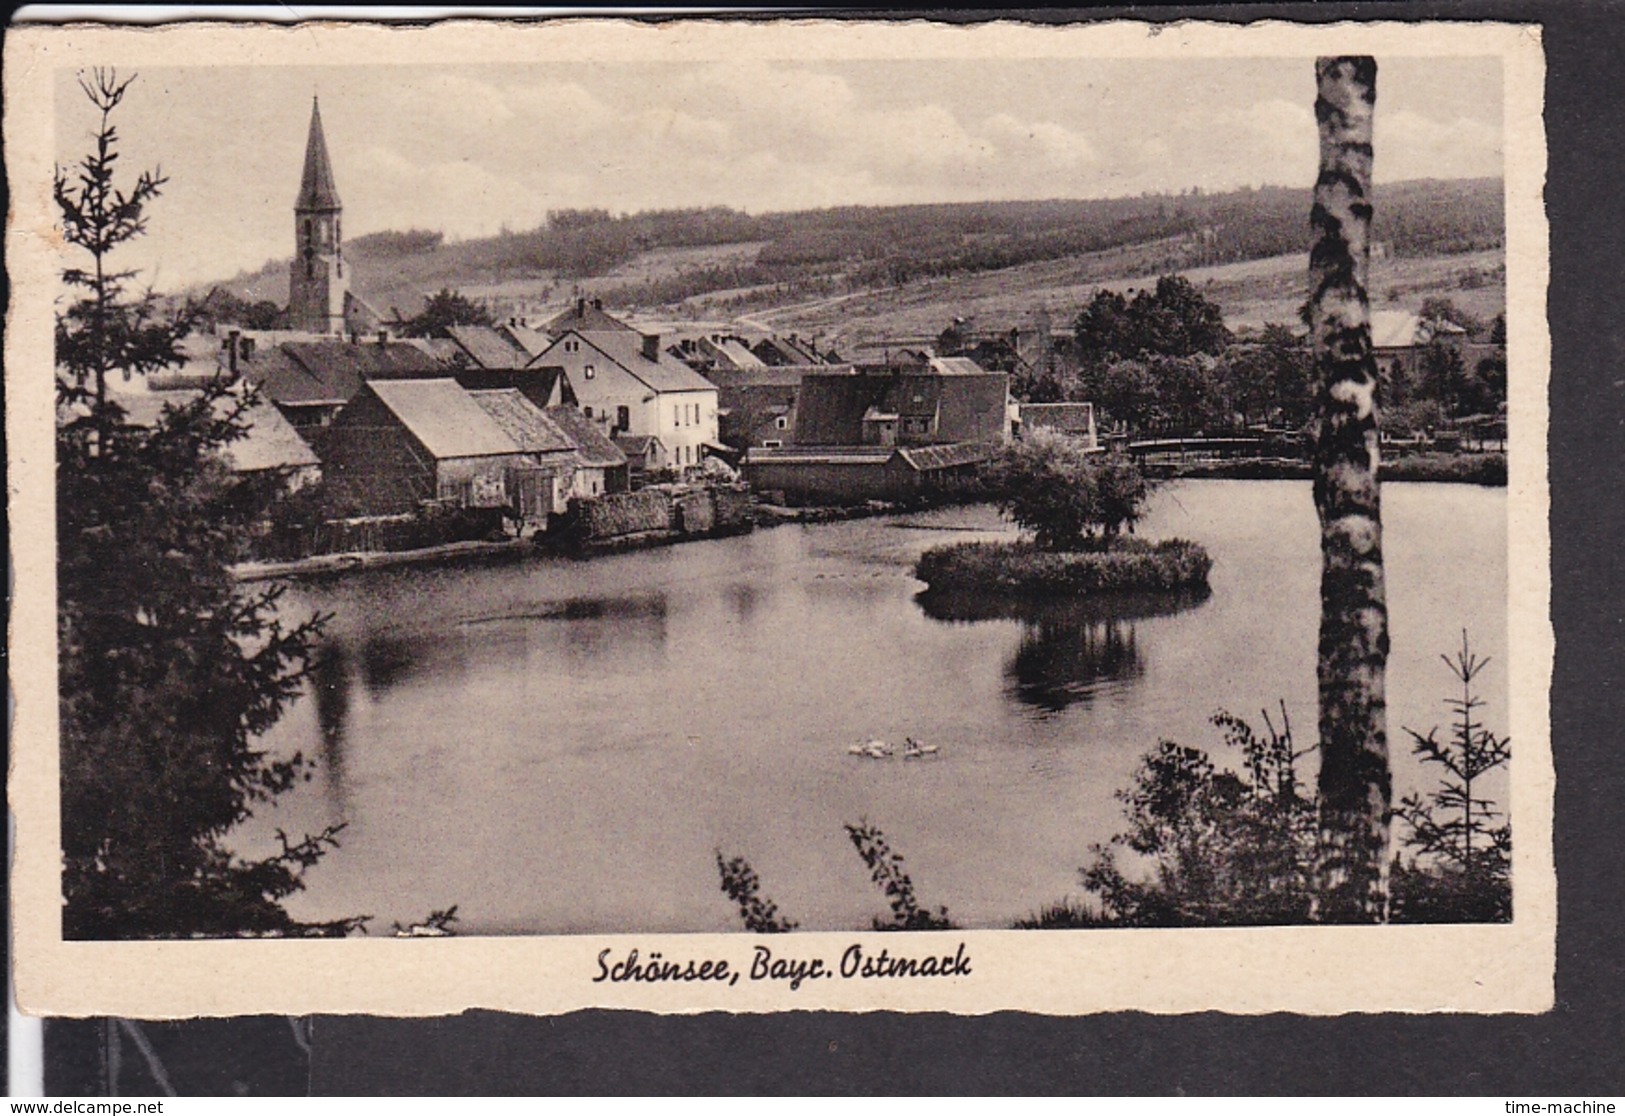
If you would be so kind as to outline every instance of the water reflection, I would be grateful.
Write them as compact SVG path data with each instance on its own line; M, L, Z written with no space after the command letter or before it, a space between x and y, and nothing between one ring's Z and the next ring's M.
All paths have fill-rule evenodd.
M390 635L375 635L364 639L360 649L359 664L361 680L370 698L378 699L394 689L426 675L437 674L457 664L446 643L437 638Z
M1024 627L1020 644L1004 669L1010 694L1021 702L1050 714L1057 713L1091 696L1102 683L1136 678L1144 672L1133 625L1112 620L1082 624L1042 620Z
M345 745L351 713L351 673L347 654L342 644L332 643L321 649L311 666L310 684L320 737L319 753L321 766L325 769L327 789L341 817L347 816L349 804L345 765Z
M1210 594L1203 590L1175 595L1132 594L1076 599L1023 599L984 594L925 592L915 598L924 612L934 619L954 623L1015 619L1021 626L1020 641L1003 666L1007 693L1018 702L1051 716L1093 696L1109 684L1130 682L1144 674L1144 661L1134 620L1175 614L1199 606Z

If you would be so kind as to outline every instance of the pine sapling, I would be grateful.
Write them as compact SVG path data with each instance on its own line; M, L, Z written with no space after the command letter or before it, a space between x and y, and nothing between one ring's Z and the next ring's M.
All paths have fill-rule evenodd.
M1415 754L1425 762L1443 768L1440 785L1427 795L1409 794L1394 813L1409 829L1404 842L1416 854L1409 865L1396 861L1394 921L1492 921L1510 918L1510 874L1511 826L1493 800L1483 796L1483 777L1510 762L1510 739L1494 734L1478 717L1485 703L1475 691L1475 681L1491 660L1473 654L1464 630L1461 649L1453 656L1440 656L1460 685L1460 694L1445 700L1454 717L1449 737L1440 741L1437 726L1425 735L1407 728Z

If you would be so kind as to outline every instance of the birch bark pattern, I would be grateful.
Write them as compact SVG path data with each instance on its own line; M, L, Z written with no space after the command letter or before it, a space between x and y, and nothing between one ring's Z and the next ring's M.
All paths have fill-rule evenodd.
M1320 748L1320 846L1315 917L1323 922L1373 922L1384 918L1391 787L1386 730L1385 679L1388 639L1381 543L1377 375L1369 325L1368 282L1376 63L1370 56L1319 58L1316 63L1320 166L1313 196L1310 322L1318 389L1313 490L1321 531L1323 561L1318 661Z

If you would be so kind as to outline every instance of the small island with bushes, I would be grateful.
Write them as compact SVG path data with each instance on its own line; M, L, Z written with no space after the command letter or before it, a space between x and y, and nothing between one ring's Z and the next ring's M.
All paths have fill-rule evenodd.
M1001 510L1032 535L1026 540L949 544L926 551L917 562L915 574L934 593L974 591L1019 596L1048 596L1127 592L1181 593L1205 590L1212 560L1200 544L1180 539L1149 541L1125 534L1141 517L1151 486L1139 469L1124 456L1092 454L1072 438L1038 430L1023 441L1012 444L990 468L987 480Z

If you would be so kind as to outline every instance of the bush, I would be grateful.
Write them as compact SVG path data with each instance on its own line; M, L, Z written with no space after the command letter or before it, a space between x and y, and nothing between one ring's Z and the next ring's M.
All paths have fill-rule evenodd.
M1093 850L1095 860L1080 872L1094 905L1069 901L1053 904L1015 924L1016 928L1159 927L1287 924L1311 922L1314 898L1318 803L1299 783L1295 762L1310 750L1295 751L1284 708L1279 732L1266 714L1267 735L1259 736L1247 723L1225 712L1213 716L1229 747L1242 753L1240 771L1221 770L1204 751L1165 740L1142 760L1130 786L1116 795L1125 805L1129 828ZM1461 686L1460 696L1446 700L1456 717L1450 739L1409 731L1417 755L1446 772L1436 791L1404 798L1394 815L1407 829L1391 869L1388 921L1398 923L1502 922L1511 920L1510 824L1473 783L1510 760L1510 744L1475 720L1481 703L1472 686L1486 662L1472 654L1464 633L1461 651L1444 659ZM1130 873L1118 859L1126 850L1147 870Z
M1219 770L1205 752L1165 740L1143 760L1130 787L1116 796L1125 803L1129 829L1094 849L1095 861L1081 872L1085 888L1101 901L1098 917L1076 907L1050 908L1051 927L1069 910L1085 914L1086 924L1148 927L1292 924L1310 920L1317 814L1315 802L1300 789L1290 728L1283 708L1280 730L1266 717L1267 735L1260 736L1243 720L1222 711L1212 718L1230 748L1241 750L1242 771ZM1122 870L1117 857L1123 848L1151 862L1149 879L1133 879Z
M1058 552L1045 550L1032 543L973 542L939 546L926 551L917 562L914 576L930 585L933 592L969 590L1020 595L1051 595L1141 591L1167 592L1205 588L1213 561L1199 544L1178 539L1153 542L1119 537L1089 550Z
M1503 453L1428 453L1398 457L1380 462L1379 475L1383 481L1465 483L1504 487L1507 483L1507 456Z

